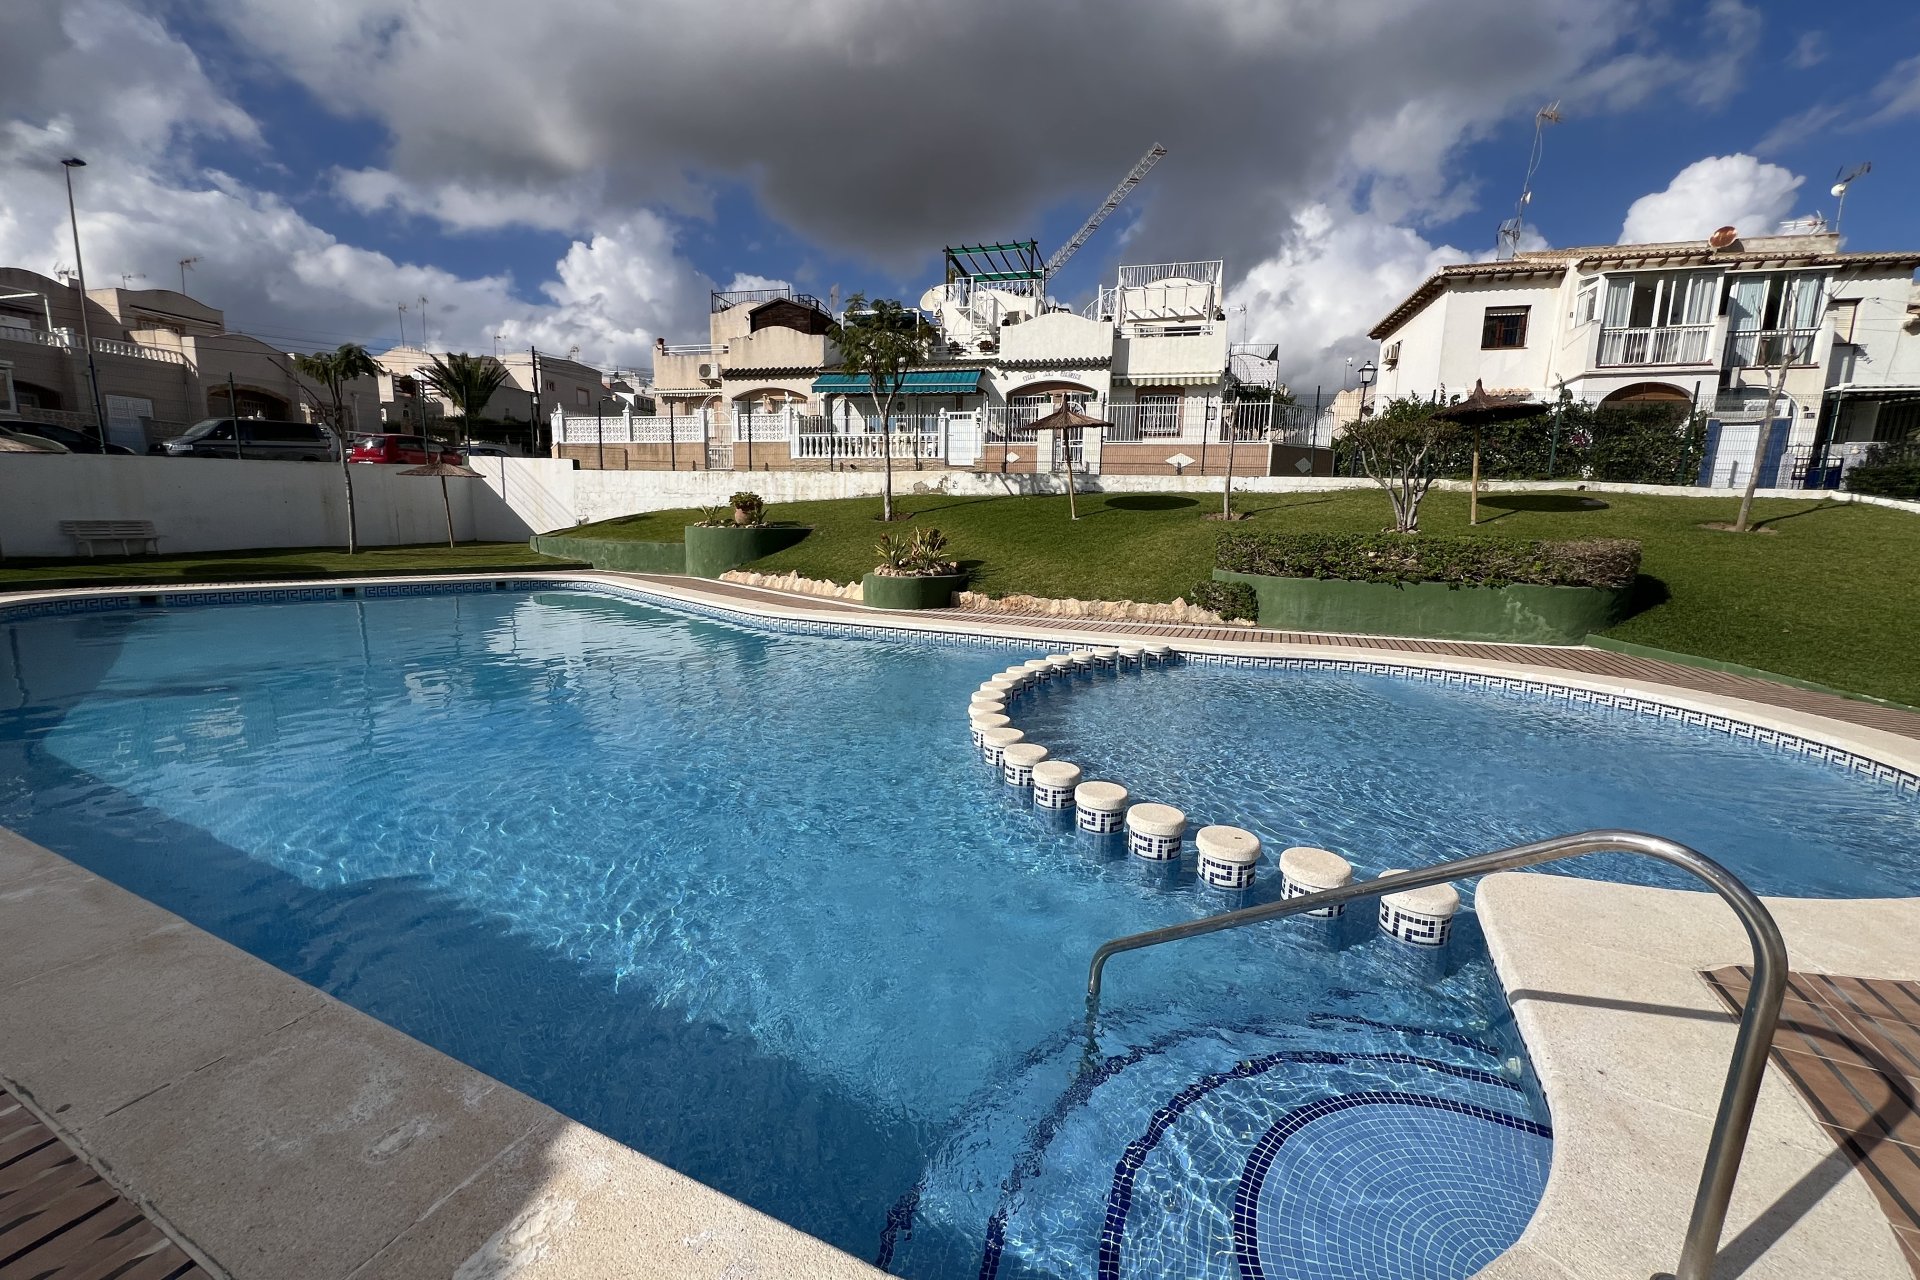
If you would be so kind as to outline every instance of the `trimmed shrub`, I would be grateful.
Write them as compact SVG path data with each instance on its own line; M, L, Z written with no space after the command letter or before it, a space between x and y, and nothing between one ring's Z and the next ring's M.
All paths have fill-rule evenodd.
M1903 499L1920 499L1920 440L1876 444L1867 451L1861 462L1846 473L1845 484L1849 491L1869 495Z
M1188 604L1216 613L1227 620L1256 621L1258 614L1258 599L1252 587L1244 583L1220 582L1208 580L1196 584L1187 595Z
M1526 541L1432 536L1250 533L1238 532L1220 538L1215 561L1220 569L1258 575L1394 583L1436 582L1457 586L1502 586L1514 584L1622 588L1631 587L1639 569L1641 546L1630 539L1587 539L1563 541Z

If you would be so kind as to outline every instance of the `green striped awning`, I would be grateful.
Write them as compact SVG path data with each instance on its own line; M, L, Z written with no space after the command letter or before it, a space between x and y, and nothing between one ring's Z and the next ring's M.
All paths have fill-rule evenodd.
M943 369L939 370L909 370L906 374L900 391L901 395L962 395L978 393L982 369ZM818 376L812 385L813 394L871 395L871 382L868 376L836 373Z

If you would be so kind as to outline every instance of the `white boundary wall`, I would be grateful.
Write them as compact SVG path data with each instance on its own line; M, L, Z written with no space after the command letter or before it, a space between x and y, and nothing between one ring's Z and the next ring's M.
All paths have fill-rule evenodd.
M59 530L60 520L149 520L156 526L162 554L264 548L345 547L345 504L338 465L186 458L0 454L0 555L27 558L72 556L76 548ZM512 541L620 515L673 508L720 505L739 489L751 489L773 504L879 495L882 477L878 471L640 472L576 470L568 460L479 457L472 462L483 478L448 480L455 536L460 541ZM352 468L361 543L367 547L435 543L446 537L438 482L402 475L403 467L355 464ZM1064 492L1064 476L911 469L895 471L895 493L937 492L959 497ZM1080 477L1082 492L1220 493L1219 477ZM1730 490L1566 482L1488 482L1483 492L1526 491L1626 492L1728 499ZM1235 479L1236 492L1312 492L1376 487L1365 479L1256 477ZM1761 490L1762 496L1864 502L1920 514L1920 503L1802 490ZM1463 482L1440 482L1437 488L1465 489Z

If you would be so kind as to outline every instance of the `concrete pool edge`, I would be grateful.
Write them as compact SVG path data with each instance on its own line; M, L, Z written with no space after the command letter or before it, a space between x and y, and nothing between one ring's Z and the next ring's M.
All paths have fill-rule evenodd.
M266 1280L396 1280L430 1274L511 1274L520 1280L590 1275L650 1275L737 1280L802 1274L848 1280L881 1276L867 1264L671 1169L454 1060L12 832L0 828L0 932L11 944L0 958L0 1022L10 1031L0 1077L115 1186L225 1275Z
M182 1079L220 1069L237 1054L264 1047L265 1039L318 1017L352 1031L353 1043L402 1081L425 1080L427 1123L447 1127L404 1139L410 1149L417 1137L454 1139L471 1128L487 1154L372 1255L339 1274L359 1280L418 1273L405 1268L474 1258L516 1265L524 1279L579 1273L584 1265L609 1274L646 1267L668 1268L673 1275L879 1275L864 1263L684 1177L387 1027L9 832L0 831L0 925L14 917L21 877L8 874L9 849L47 859L33 875L74 888L91 903L116 896L131 901L151 927L91 959L117 954L132 967L138 945L186 947L194 959L247 985L279 993L255 995L254 1004L277 1010L303 992L316 1003L279 1026L250 1025L235 1047L209 1052ZM1620 1206L1580 1201L1568 1188L1616 1185L1623 1170L1635 1188L1645 1185L1643 1152L1584 1142L1589 1122L1575 1118L1586 1104L1610 1097L1591 1080L1591 1056L1613 1046L1604 1041L1582 1048L1538 1009L1522 1013L1532 975L1568 942L1531 915L1486 900L1483 885L1481 914L1503 983L1554 1111L1558 1141L1613 1157L1595 1164L1555 1154L1547 1198L1519 1243L1482 1274L1490 1277L1627 1275L1586 1257L1577 1271L1560 1262L1582 1230L1621 1235ZM1468 657L1369 648L1183 638L1171 642L1188 654L1356 662L1525 680L1639 699L1744 722L1883 762L1905 774L1920 774L1920 741L1804 711L1648 682ZM1075 629L1071 621L1002 622L977 614L924 617L841 607L810 607L807 600L756 589L752 598L717 594L695 583L640 581L614 572L529 571L432 577L333 580L323 588L566 581L757 618L945 636L982 636L1043 646L1109 644L1113 634ZM203 1192L180 1168L151 1181L140 1162L100 1145L102 1133L75 1127L76 1140L129 1181L131 1188L236 1274L294 1278L337 1273L270 1266L255 1270L211 1247L223 1226L215 1209L192 1199ZM397 1208L378 1178L354 1177L367 1153L409 1127L404 1121L389 1131L366 1134L370 1144L308 1174L319 1174L328 1193L367 1203L370 1212ZM7 605L76 597L260 591L280 587L313 589L312 582L171 585L154 591L121 587L21 593L0 600L0 620ZM1807 1135L1831 1152L1810 1118L1769 1106L1766 1134L1787 1134L1776 1145L1794 1155L1805 1154ZM11 1060L0 1060L0 1078L18 1080L52 1112L64 1086L59 1070L41 1067L25 1079ZM128 1028L94 1023L90 1053L133 1072L144 1060L118 1039ZM1563 881L1588 887L1593 910L1611 919L1635 893L1671 893L1595 882ZM30 1034L49 1025L19 1016L18 991L41 976L15 982L0 965L0 1014ZM1663 1058L1666 1069L1682 1066L1717 1088L1725 1065L1724 1050L1716 1060ZM1661 1268L1671 1267L1680 1232L1665 1241L1664 1226L1645 1234ZM100 928L92 906L81 906L61 922L69 931ZM115 1108L114 1114L134 1113L174 1087L172 1080ZM250 1187L227 1187L232 1209L253 1208ZM1684 1216L1698 1161L1671 1200ZM1841 1169L1834 1185L1869 1196L1857 1175ZM43 911L44 902L26 913L44 926L61 916ZM1730 1031L1731 1025L1701 984L1700 997ZM65 1017L84 1016L83 1000L62 1002ZM1709 915L1721 907L1713 897L1681 893L1678 898L1699 898ZM1816 903L1815 907L1901 905L1896 899L1856 904ZM60 972L83 974L87 960L56 964ZM1895 1272L1834 1270L1822 1274L1875 1276ZM187 1031L164 1028L169 1038L199 1034L199 1022ZM1742 1231L1738 1197L1729 1241ZM1755 1268L1746 1275L1809 1274ZM205 1134L187 1133L182 1142L205 1145ZM1820 1200L1821 1206L1850 1194L1841 1188ZM229 1125L237 1118L221 1112L211 1128ZM399 1261L402 1246L427 1251ZM1806 903L1782 899L1782 912ZM151 1125L134 1136L154 1141ZM104 1137L109 1147L121 1134L115 1128ZM272 1116L253 1117L271 1131ZM1712 963L1741 959L1715 954ZM183 1213L176 1190L190 1202ZM0 932L24 937L10 925ZM124 901L111 911L132 911ZM278 977L278 984L248 966ZM1796 1117L1804 1129L1793 1137Z

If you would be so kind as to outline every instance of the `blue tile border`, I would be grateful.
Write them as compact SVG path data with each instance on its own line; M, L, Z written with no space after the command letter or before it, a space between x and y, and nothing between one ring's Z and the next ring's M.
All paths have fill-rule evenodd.
M1472 1104L1427 1095L1387 1090L1369 1090L1322 1099L1290 1112L1263 1134L1250 1153L1235 1194L1231 1220L1234 1251L1242 1280L1266 1280L1266 1273L1259 1257L1256 1214L1260 1192L1267 1175L1286 1140L1313 1121L1338 1112L1358 1107L1389 1104L1421 1107L1464 1115L1550 1139L1551 1129L1536 1122Z
M484 592L562 590L626 599L675 613L794 634L906 641L929 645L1039 651L1077 642L1058 637L1022 638L971 632L926 631L875 623L829 623L769 616L747 608L688 601L639 586L570 578L506 577L477 580L363 581L339 584L258 588L202 588L75 596L0 606L0 623L67 614L104 613L143 607L143 600L166 607L269 603L337 599L349 592L366 599ZM1474 673L1381 661L1221 654L1176 650L1187 663L1291 671L1336 671L1524 694L1568 703L1619 710L1720 732L1833 765L1920 795L1920 775L1855 752L1727 716L1690 709L1634 695L1604 693L1538 679Z

